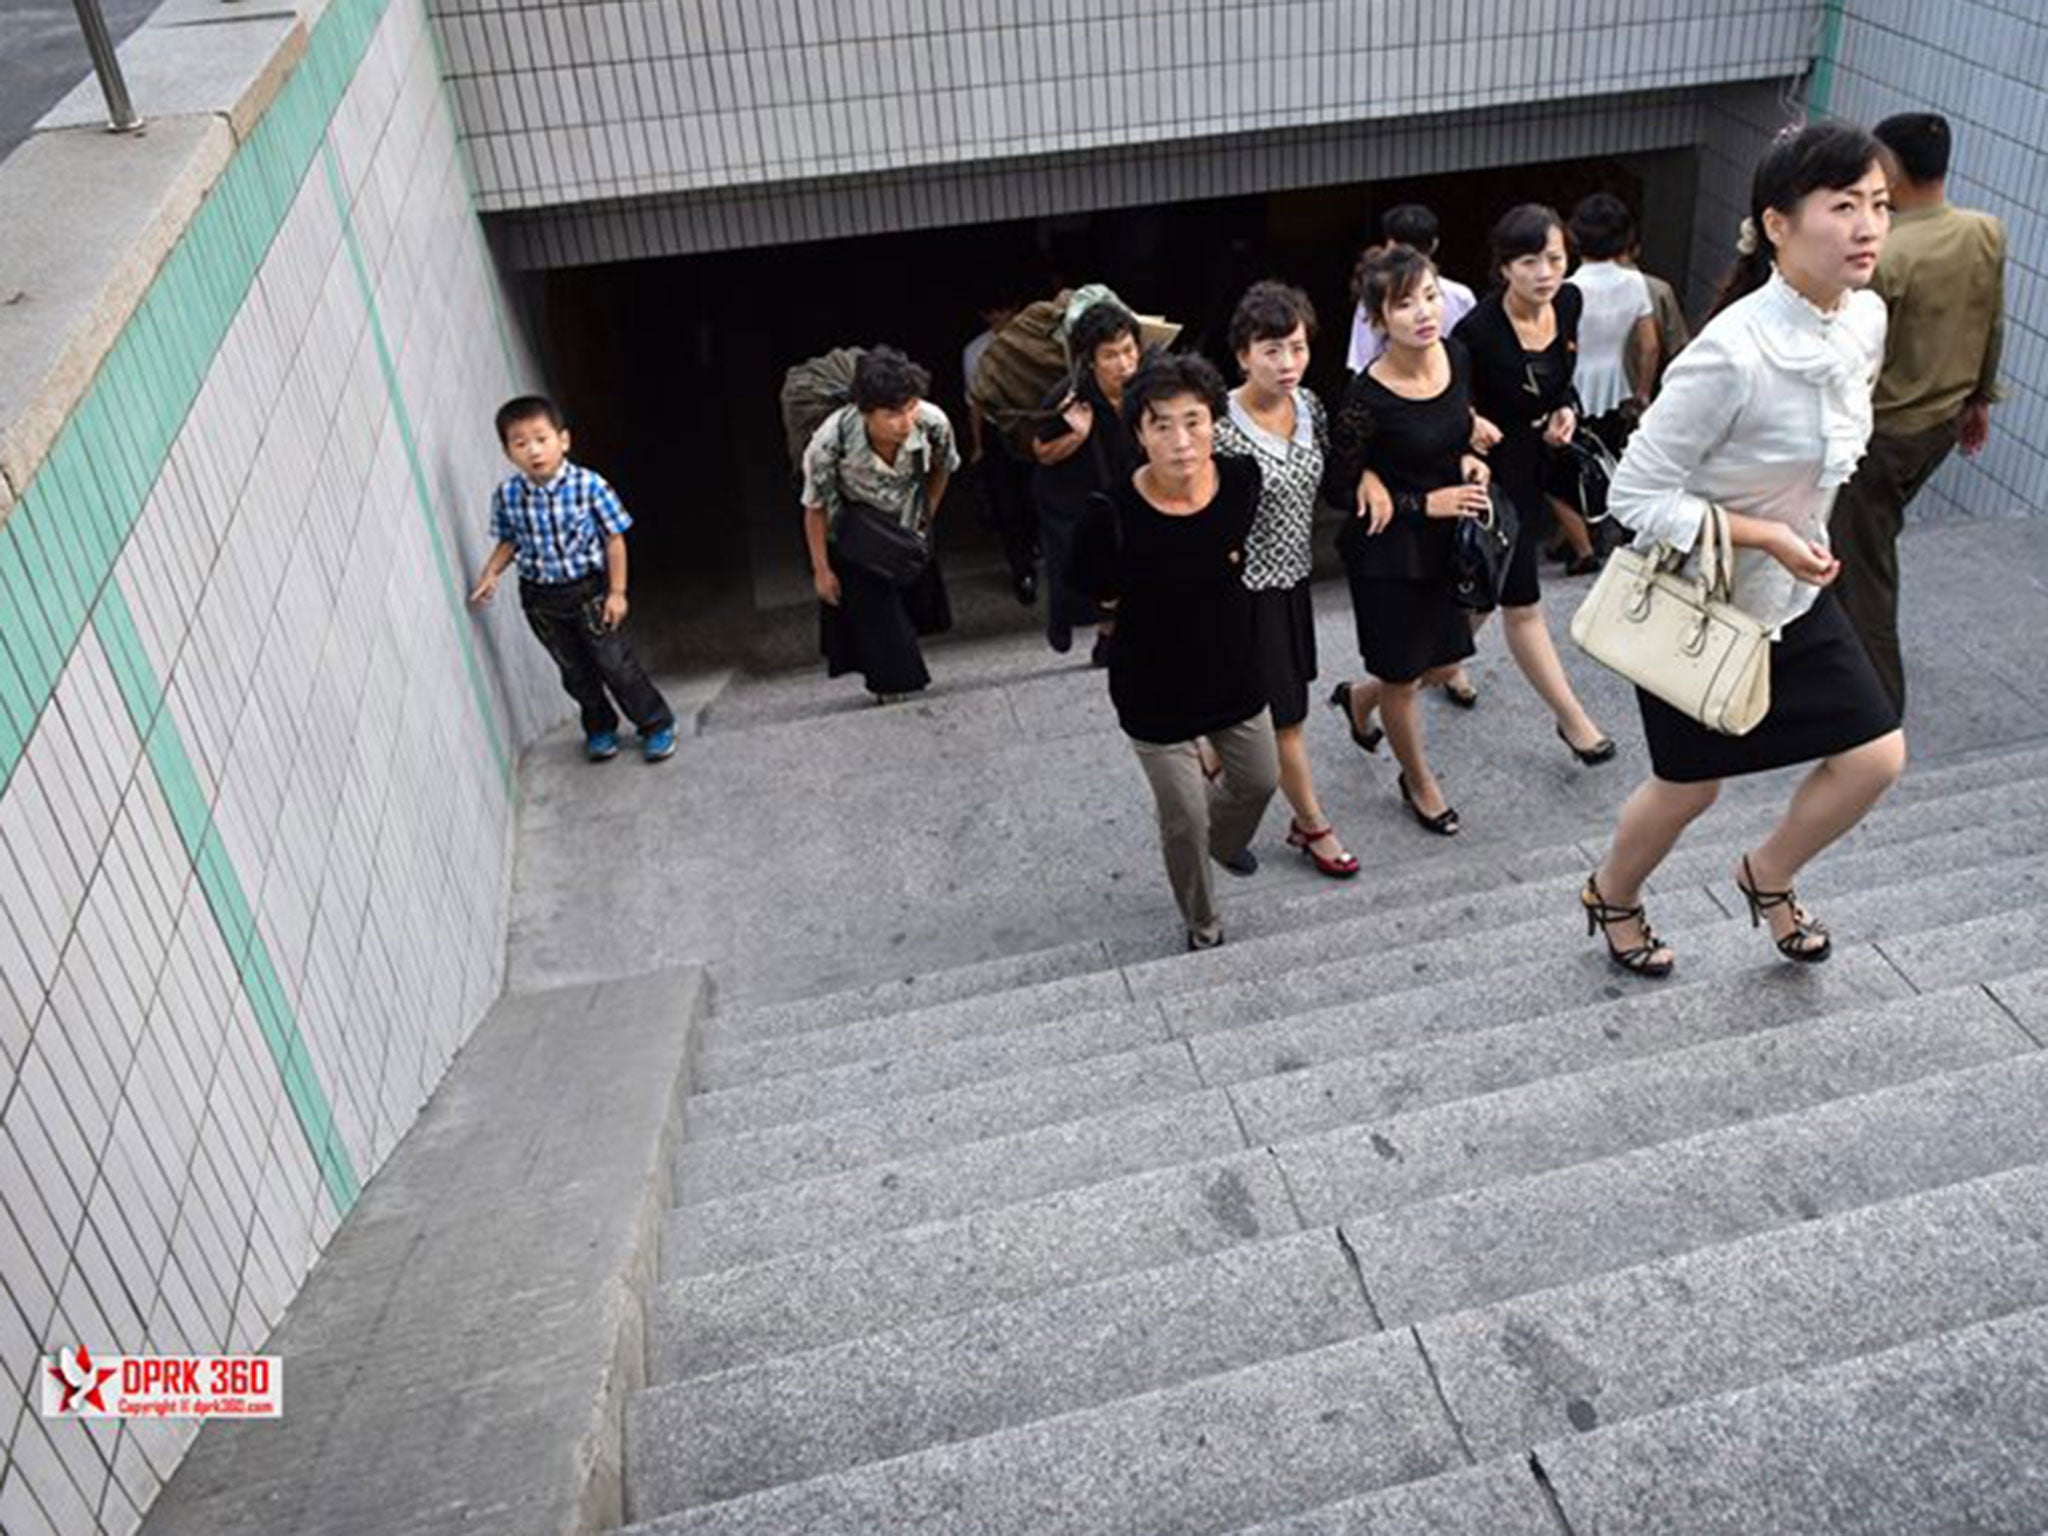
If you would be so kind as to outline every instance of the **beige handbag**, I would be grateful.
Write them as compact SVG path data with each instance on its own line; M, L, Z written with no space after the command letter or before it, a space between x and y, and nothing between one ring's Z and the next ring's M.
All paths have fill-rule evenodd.
M1682 576L1683 554L1662 543L1648 552L1615 550L1570 624L1571 637L1589 656L1709 729L1738 737L1753 729L1769 711L1770 629L1731 603L1734 568L1733 548L1727 514L1711 506L1698 538L1699 577Z

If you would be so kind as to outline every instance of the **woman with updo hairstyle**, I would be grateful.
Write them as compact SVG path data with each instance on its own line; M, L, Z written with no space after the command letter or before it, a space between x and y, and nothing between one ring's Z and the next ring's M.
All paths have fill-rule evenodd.
M1360 265L1360 292L1371 323L1384 335L1384 349L1351 383L1335 423L1323 490L1325 500L1357 511L1338 539L1351 587L1358 641L1368 680L1338 683L1329 702L1344 711L1355 743L1375 752L1383 733L1369 723L1377 711L1400 767L1399 790L1414 819L1433 834L1453 835L1461 826L1424 754L1417 689L1443 683L1473 650L1469 613L1455 602L1454 544L1457 520L1487 511L1489 468L1470 448L1474 429L1468 361L1463 345L1442 335L1443 299L1433 264L1412 246L1384 245L1368 252Z
M1770 711L1747 735L1719 735L1646 692L1637 691L1653 773L1627 800L1606 857L1581 893L1590 932L1603 929L1614 963L1638 975L1667 976L1675 956L1647 925L1639 892L1693 819L1714 803L1724 778L1814 761L1770 835L1731 863L1731 876L1756 926L1767 926L1779 954L1797 963L1822 961L1832 952L1827 929L1795 899L1793 880L1812 858L1856 825L1903 771L1906 746L1896 710L1830 588L1842 569L1829 547L1828 519L1839 488L1851 475L1873 431L1872 390L1886 350L1887 307L1869 286L1890 220L1889 193L1878 141L1853 126L1829 122L1782 134L1755 171L1750 212L1738 236L1738 258L1712 319L1673 364L1625 453L1610 490L1611 515L1636 533L1636 546L1693 552L1710 508L1726 512L1734 549L1733 602L1770 627Z
M1315 308L1302 290L1276 281L1261 281L1245 291L1230 322L1228 340L1244 381L1230 392L1226 410L1215 426L1216 456L1253 460L1262 471L1262 486L1247 546L1243 581L1251 593L1257 656L1272 713L1279 754L1282 787L1293 813L1287 838L1324 876L1342 879L1357 875L1359 863L1344 847L1316 797L1304 730L1310 688L1318 671L1310 581L1314 516L1329 443L1324 406L1303 381L1316 328Z
M1511 209L1495 224L1491 237L1496 285L1453 333L1471 354L1473 406L1498 439L1488 454L1496 483L1512 502L1520 525L1500 599L1505 637L1515 663L1553 715L1557 734L1580 764L1603 764L1615 755L1615 746L1588 715L1572 689L1545 623L1537 574L1537 546L1556 515L1544 494L1550 455L1575 434L1579 412L1574 376L1581 294L1565 283L1567 255L1564 225L1553 209L1531 203ZM1566 533L1582 562L1591 556L1590 544L1583 523Z

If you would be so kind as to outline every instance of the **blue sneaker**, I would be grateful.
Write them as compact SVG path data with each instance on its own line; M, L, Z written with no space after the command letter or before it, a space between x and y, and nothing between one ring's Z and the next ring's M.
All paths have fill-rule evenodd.
M607 761L615 757L620 749L616 732L595 732L587 736L585 745L586 755L590 761L597 762Z
M642 742L643 757L649 762L661 761L672 756L676 749L676 731L672 725L664 727L644 736Z

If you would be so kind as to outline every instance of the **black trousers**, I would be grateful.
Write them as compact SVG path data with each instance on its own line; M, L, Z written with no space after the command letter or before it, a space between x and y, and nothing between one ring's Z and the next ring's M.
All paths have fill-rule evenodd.
M641 667L621 629L602 630L597 623L599 609L609 585L602 571L568 582L553 585L520 580L520 602L531 629L557 665L563 687L577 703L585 736L617 731L621 710L644 736L674 725L673 712Z
M1013 583L1033 574L1038 553L1037 513L1032 500L1032 466L1013 457L1006 449L997 444L986 449L976 468L977 487L987 518L996 530Z
M1957 445L1957 424L1951 420L1906 436L1875 432L1852 479L1839 492L1830 517L1829 540L1843 567L1833 589L1866 650L1894 706L1903 714L1906 690L1897 619L1899 571L1896 543L1903 526L1904 510Z

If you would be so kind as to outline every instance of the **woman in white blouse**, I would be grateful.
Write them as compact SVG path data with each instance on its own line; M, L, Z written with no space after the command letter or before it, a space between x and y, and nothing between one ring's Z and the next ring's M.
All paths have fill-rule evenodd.
M1567 281L1584 294L1575 381L1584 409L1582 428L1594 430L1611 451L1619 452L1624 445L1631 419L1647 407L1659 366L1659 346L1654 304L1644 274L1619 262L1635 243L1635 226L1625 204L1610 194L1595 193L1582 200L1572 212L1571 235L1583 261Z
M1728 511L1735 554L1734 602L1774 627L1770 714L1745 737L1717 735L1649 694L1638 693L1653 770L1621 812L1612 847L1581 895L1591 931L1603 929L1612 959L1637 975L1668 976L1675 958L1645 921L1638 892L1691 821L1713 804L1722 778L1816 760L1769 838L1739 859L1734 874L1752 913L1787 959L1819 962L1831 952L1827 930L1796 902L1792 881L1813 857L1853 827L1901 774L1906 748L1895 711L1828 587L1840 571L1826 535L1829 509L1865 449L1872 427L1871 392L1883 355L1887 311L1868 286L1890 221L1888 192L1876 140L1849 125L1825 123L1779 137L1757 170L1737 263L1711 322L1673 366L1629 446L1610 491L1610 510L1643 548L1659 542L1690 553L1710 503Z

